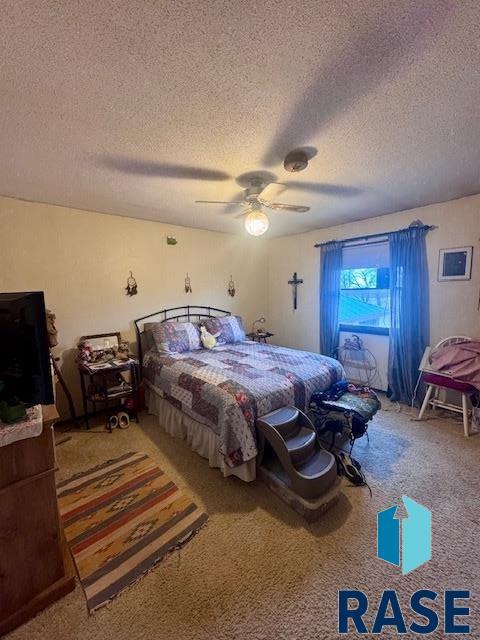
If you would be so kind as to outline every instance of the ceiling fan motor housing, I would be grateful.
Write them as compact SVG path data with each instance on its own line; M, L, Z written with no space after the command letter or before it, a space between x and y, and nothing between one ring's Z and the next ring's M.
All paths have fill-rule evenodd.
M302 151L293 151L287 155L284 161L284 167L286 171L294 173L304 170L308 165L308 158L306 154Z
M245 202L255 202L265 186L262 182L252 182L251 186L248 187L245 191Z

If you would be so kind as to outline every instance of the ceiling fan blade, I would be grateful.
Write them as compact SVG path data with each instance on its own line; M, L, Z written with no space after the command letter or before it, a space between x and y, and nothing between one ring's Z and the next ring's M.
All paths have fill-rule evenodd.
M150 177L161 177L196 180L218 181L222 181L230 179L230 175L222 171L207 168L188 165L150 161L137 158L121 157L110 155L98 157L99 164L106 167L111 170L132 175L136 175Z
M357 187L346 185L311 182L295 181L289 181L285 183L286 187L332 196L345 197L352 197L362 194L363 190Z
M213 201L195 200L195 203L217 204L230 205L246 204L242 201L232 201L228 202L224 201Z
M285 204L283 203L273 203L265 201L262 201L262 204L269 208L269 209L276 210L288 211L301 213L305 213L309 211L310 207L306 206Z
M315 139L318 131L322 132L367 95L373 92L386 76L399 73L409 62L412 50L418 57L430 45L433 34L441 33L449 23L449 15L455 3L441 3L442 10L437 10L438 0L424 0L419 11L419 3L409 3L408 8L402 3L392 3L392 10L381 13L371 11L367 18L358 22L348 38L338 42L336 51L332 51L325 64L318 65L317 71L310 79L310 85L299 97L290 114L280 125L262 159L262 166L270 167L282 160L290 149L309 140Z
M241 213L234 216L235 220L236 219L242 218L246 216L250 213L250 210L248 210L246 211Z
M258 197L260 198L269 199L276 197L282 193L287 189L287 185L283 183L275 182L269 182L264 188L261 192Z

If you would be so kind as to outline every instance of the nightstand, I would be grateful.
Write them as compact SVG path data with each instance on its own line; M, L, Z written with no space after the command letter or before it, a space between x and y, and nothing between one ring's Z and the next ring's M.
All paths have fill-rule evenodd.
M246 334L246 337L251 340L261 343L265 343L266 344L268 339L274 336L276 334L266 331L263 331L259 332L253 332Z
M90 402L93 406L93 412L97 412L97 404L102 404L108 407L109 403L115 401L132 396L135 401L135 419L138 424L138 416L139 396L138 392L139 384L139 360L131 359L120 364L107 363L105 366L97 366L93 363L80 363L78 367L80 378L82 396L86 427L89 428L89 424L88 420L89 416L88 407ZM120 382L122 372L129 372L129 382ZM118 374L119 382L114 385L111 384L112 374Z

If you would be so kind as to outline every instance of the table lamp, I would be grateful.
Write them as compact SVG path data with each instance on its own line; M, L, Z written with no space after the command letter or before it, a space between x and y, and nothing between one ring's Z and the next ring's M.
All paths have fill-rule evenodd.
M266 320L263 316L256 320L255 320L252 326L252 333L258 332L257 333L261 332L261 330L260 329L256 329L256 325L259 324L265 324Z

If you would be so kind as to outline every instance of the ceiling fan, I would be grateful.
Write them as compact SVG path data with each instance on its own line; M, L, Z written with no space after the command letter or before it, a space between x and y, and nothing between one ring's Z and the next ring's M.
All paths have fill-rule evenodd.
M280 211L301 213L305 213L309 211L311 207L300 205L293 205L277 202L273 202L269 199L273 196L272 189L276 187L277 194L287 188L285 184L267 181L261 176L252 176L249 182L249 186L244 190L243 200L232 201L228 202L203 200L196 200L195 203L210 204L237 205L247 206L245 210L234 217L239 218L245 217L245 227L248 233L252 235L259 236L266 232L269 226L269 220L262 208L264 207L276 211Z
M240 218L245 217L245 229L252 235L261 235L266 232L269 226L269 220L263 208L275 211L302 213L310 211L309 206L284 204L275 200L279 193L288 188L341 198L354 197L362 193L362 189L354 186L289 179L277 184L275 175L266 171L254 171L235 177L236 182L245 188L241 198L229 202L198 200L194 202L206 204L245 205L246 209L235 217ZM136 158L120 157L107 155L99 157L97 161L112 170L133 175L219 182L230 180L234 177L223 171L202 167L161 162L146 161ZM318 151L313 147L303 147L292 151L284 158L284 169L290 173L297 173L304 170Z

